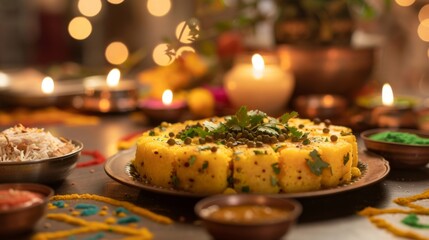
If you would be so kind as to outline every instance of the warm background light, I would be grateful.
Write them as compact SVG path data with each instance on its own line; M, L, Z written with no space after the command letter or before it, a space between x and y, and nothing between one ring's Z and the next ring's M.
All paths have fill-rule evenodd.
M119 4L123 2L125 0L107 0L109 3L114 4Z
M425 19L427 20L423 20L419 25L417 31L419 38L424 41L429 42L429 19Z
M194 41L193 37L195 37L191 35L191 30L187 24L186 26L186 21L181 21L176 28L176 32L175 33L176 37L181 43L188 44L192 43ZM196 29L199 30L199 26L197 24Z
M3 88L9 86L10 82L10 80L7 74L0 72L0 88Z
M406 7L411 5L416 1L414 0L395 0L396 3L400 6Z
M262 78L265 66L264 60L262 56L259 54L254 54L251 59L253 67L253 74L256 79L258 79Z
M101 11L102 5L101 0L79 0L78 5L78 9L82 15L89 17L92 17L96 15Z
M162 97L162 103L165 105L170 105L172 102L173 98L173 94L171 90L169 89L168 89L164 91Z
M147 6L149 13L153 15L158 17L166 15L170 10L171 8L171 1L169 0L148 0L147 2Z
M168 48L168 44L162 43L164 44L160 44L155 47L152 54L153 61L158 65L162 66L166 66L170 64L174 61L174 57L168 56L166 52Z
M185 46L181 47L177 50L176 55L176 57L180 57L183 53L190 52L194 53L196 52L195 49L189 46Z
M429 19L429 4L428 4L424 6L420 9L418 16L420 22L424 21L425 19Z
M392 106L394 102L394 98L393 91L390 85L386 83L385 83L382 88L382 101L383 105L388 106Z
M46 94L50 94L53 93L55 87L54 86L54 82L52 78L50 77L45 77L42 81L41 88L42 92Z
M107 47L105 51L105 56L107 61L112 64L117 65L124 63L127 59L129 55L129 53L128 49L124 43L120 42L111 42Z
M87 18L83 17L74 17L70 22L68 26L68 31L71 36L72 37L77 40L83 40L85 39L91 34L92 30L92 26L90 22Z
M107 76L106 82L109 87L114 87L118 85L120 80L121 73L120 73L119 69L115 68L113 68L109 73Z

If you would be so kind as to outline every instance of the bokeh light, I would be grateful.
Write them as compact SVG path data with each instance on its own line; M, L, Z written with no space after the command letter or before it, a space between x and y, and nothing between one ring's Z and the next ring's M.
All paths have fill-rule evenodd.
M167 54L167 50L169 49L168 44L162 43L164 44L160 44L155 47L152 54L153 61L158 65L162 66L166 66L170 64L174 61L175 58Z
M101 0L79 0L78 5L78 9L82 15L89 17L92 17L96 15L101 11L102 5Z
M114 4L120 4L125 0L107 0L109 3Z
M112 64L117 65L124 63L127 59L129 55L129 53L128 49L124 43L120 42L111 42L107 47L105 51L105 56L107 61Z
M425 19L429 19L429 4L428 4L424 6L420 9L418 16L420 22L424 21Z
M429 19L424 19L419 25L417 31L418 35L420 39L426 42L429 42Z
M147 6L149 13L155 16L160 17L165 15L170 11L171 7L171 1L169 0L148 0L147 2Z
M74 17L70 22L68 26L68 31L71 36L72 37L77 40L83 40L85 39L91 34L92 30L92 26L90 22L87 18L83 17Z
M187 52L191 52L194 53L196 52L194 48L189 46L184 46L182 47L181 47L177 50L176 55L176 57L180 57L183 54Z
M395 0L395 1L399 6L406 7L411 5L416 1L414 0Z
M176 37L180 42L185 44L189 44L196 40L196 37L197 39L199 35L197 32L193 32L189 25L185 22L187 21L181 21L176 28ZM195 30L198 31L199 31L199 25L194 21L193 21L190 23L195 24Z
M55 85L53 79L50 77L46 77L42 80L41 87L41 91L46 94L50 94L54 92Z
M10 79L9 79L8 75L2 72L0 72L0 88L8 87L10 83Z

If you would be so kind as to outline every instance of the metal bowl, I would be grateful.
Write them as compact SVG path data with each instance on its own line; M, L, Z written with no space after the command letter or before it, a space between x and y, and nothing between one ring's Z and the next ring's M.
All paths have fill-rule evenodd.
M404 132L418 135L419 137L429 138L429 133L417 130L409 129L397 129L381 128L379 129L373 129L362 132L360 136L363 140L366 147L369 151L376 153L384 157L389 162L392 167L398 169L403 168L408 169L425 167L429 162L429 145L414 145L398 143L378 141L372 140L369 136L382 132L389 131Z
M17 183L15 184L0 184L0 190L6 190L10 189L19 190L24 190L33 192L41 194L43 198L41 203L37 203L30 206L16 208L8 210L0 210L0 233L0 238L5 239L14 239L9 235L21 234L26 232L32 230L35 225L44 214L48 203L50 198L54 192L51 188L43 185L38 184L26 183ZM5 238L1 237L6 235L11 238Z
M242 194L234 194L230 195L217 195L200 200L195 206L195 212L203 221L204 225L209 233L216 239L222 239L226 240L245 239L262 240L279 239L287 233L298 217L301 213L302 209L301 205L296 201L289 199L269 197L264 195ZM252 223L246 222L241 223L217 220L212 219L205 214L202 213L210 207L216 206L220 207L231 206L239 206L241 205L254 205L265 206L287 210L288 214L286 214L279 219L260 221Z
M83 143L72 139L72 142L76 147L74 151L63 156L32 161L20 162L0 162L0 183L12 183L16 182L25 183L51 183L63 180L70 174L71 170L75 168L78 159L83 148Z
M313 95L306 95L298 96L294 101L294 109L297 110L301 117L309 118L313 118L317 117L321 119L327 119L337 117L344 113L346 109L348 104L347 100L343 97L338 95L332 95L328 94L322 95L315 94Z
M281 45L277 47L282 68L293 71L296 82L294 95L319 94L336 94L341 95L349 99L353 97L364 85L368 81L373 69L375 58L375 48L368 47L364 48L360 48L349 46L307 46Z

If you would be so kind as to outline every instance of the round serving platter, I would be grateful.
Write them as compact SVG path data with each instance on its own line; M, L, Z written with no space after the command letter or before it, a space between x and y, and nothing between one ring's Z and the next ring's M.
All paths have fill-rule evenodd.
M362 172L362 176L356 179L350 183L333 188L305 192L293 193L289 193L269 194L272 196L288 198L302 198L329 195L357 189L371 185L381 180L386 177L390 170L389 163L382 157L366 151L364 152L359 152L359 166ZM162 188L148 184L140 180L131 166L131 162L135 156L135 148L130 149L119 152L108 159L107 160L104 167L106 174L115 180L123 184L138 188L140 189L157 193L167 194L176 196L197 197L205 197L209 195L205 194L192 193L173 189Z

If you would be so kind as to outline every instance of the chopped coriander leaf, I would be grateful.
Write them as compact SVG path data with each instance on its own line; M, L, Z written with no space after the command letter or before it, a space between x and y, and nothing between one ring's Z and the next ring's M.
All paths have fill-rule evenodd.
M149 131L149 136L155 136L155 132L152 130Z
M245 193L249 193L250 191L250 187L248 186L243 186L241 189L241 191Z
M254 154L257 155L264 155L267 153L265 151L257 150L253 150Z
M314 151L310 152L310 156L312 159L313 160L307 159L306 158L306 162L310 169L312 173L316 175L316 176L320 176L322 173L323 169L328 167L330 166L328 162L323 161L319 154L317 150L312 150Z
M346 165L350 159L350 153L347 153L347 154L343 156L343 161L344 165Z
M209 162L208 161L204 161L202 166L202 170L204 170L208 168L209 164Z
M273 186L277 186L278 182L277 178L275 176L271 176L270 180L271 178L271 185Z
M195 163L196 159L197 159L195 155L194 155L190 156L190 157L188 161L190 166L191 166Z
M171 176L171 181L173 186L176 187L179 185L179 180L177 176L177 174L176 176L175 174Z
M286 124L289 120L298 116L298 113L295 111L291 111L293 112L283 114L280 118L280 122L284 124Z
M275 174L279 174L280 172L279 163L274 163L272 164L271 165L271 166L273 170L273 171Z

